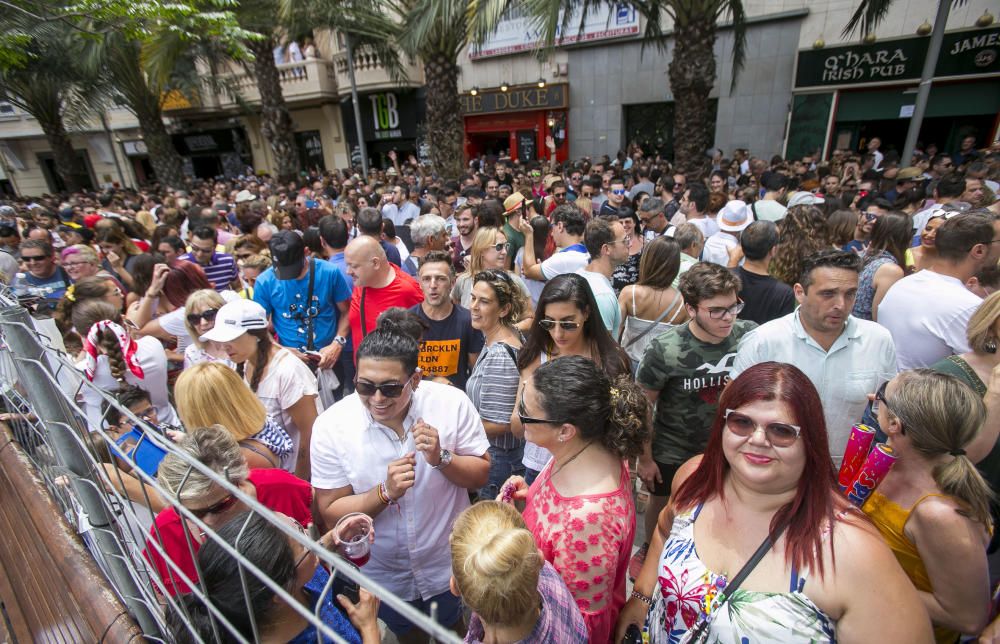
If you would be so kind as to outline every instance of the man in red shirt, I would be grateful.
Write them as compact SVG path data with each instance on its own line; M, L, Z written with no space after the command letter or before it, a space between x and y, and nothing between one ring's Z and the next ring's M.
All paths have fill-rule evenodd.
M388 261L384 251L375 239L367 236L360 236L348 244L345 254L345 263L348 274L354 283L349 316L355 351L365 336L376 328L378 315L390 307L408 308L423 301L424 297L419 283L397 266Z

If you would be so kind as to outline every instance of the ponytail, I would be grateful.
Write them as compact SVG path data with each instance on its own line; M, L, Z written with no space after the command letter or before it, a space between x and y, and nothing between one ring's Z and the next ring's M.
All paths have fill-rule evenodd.
M249 384L252 391L256 394L259 385L270 358L270 353L272 346L272 340L267 329L251 329L246 332L257 339L257 349L254 364L254 370ZM240 364L237 371L241 377L244 375L245 365Z
M959 500L966 507L959 513L981 523L988 528L991 524L990 503L994 495L989 486L966 455L964 448L976 437L986 420L986 409L982 398L967 385L956 377L927 369L917 369L901 373L895 380L896 386L886 405L892 414L899 418L913 447L930 459L948 455L948 459L933 468L932 474L936 484L942 492Z
M992 521L989 502L995 497L993 491L972 462L968 459L963 450L956 450L950 460L935 467L932 472L933 478L942 492L963 501L967 508L958 511L963 515L979 522L989 529Z
M119 343L113 332L109 328L100 332L98 345L104 352L108 358L111 375L120 383L125 384L126 362Z
M648 399L627 375L620 375L613 381L590 359L579 356L566 356L544 363L533 374L533 384L540 397L540 403L547 418L560 423L568 423L576 426L585 441L599 441L604 448L622 458L630 458L640 454L644 443L651 436L648 421Z

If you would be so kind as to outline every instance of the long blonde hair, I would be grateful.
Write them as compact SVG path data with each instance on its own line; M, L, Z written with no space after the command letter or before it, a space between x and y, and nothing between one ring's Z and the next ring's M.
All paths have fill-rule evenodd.
M266 409L245 383L234 370L220 363L205 362L197 364L182 371L175 385L175 396L178 413L184 425L189 428L222 425L240 442L260 432L266 422Z
M899 419L913 447L927 457L936 457L950 454L951 458L933 467L932 476L941 491L962 501L968 508L961 513L989 527L991 523L990 504L993 493L972 462L965 454L964 449L977 435L986 420L986 409L982 398L967 385L956 377L927 369L916 369L899 373L892 396L887 395L887 410Z
M496 235L503 235L506 240L506 235L501 229L490 226L485 226L478 229L472 243L470 250L470 260L469 269L467 273L470 277L474 277L477 273L483 270L483 256L489 246L496 244Z
M465 510L455 521L451 535L452 573L465 603L487 623L493 625L510 625L520 623L528 613L539 606L540 597L537 587L540 572L544 562L532 535L528 530L520 514L509 505L484 500Z
M191 313L193 309L197 308L203 311L211 308L220 309L226 302L219 293L213 289L199 289L190 294L185 302L184 308L186 314ZM188 333L192 339L194 345L200 349L204 348L202 343L199 338L199 334L195 328L187 319L185 314L184 323Z
M987 345L991 340L995 344L1000 340L992 330L1000 314L1000 290L988 296L979 306L968 322L966 336L970 346L975 353L983 354L988 352Z

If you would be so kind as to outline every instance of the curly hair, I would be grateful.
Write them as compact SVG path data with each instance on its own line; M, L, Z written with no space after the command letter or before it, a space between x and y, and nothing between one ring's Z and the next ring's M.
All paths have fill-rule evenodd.
M533 374L532 382L539 395L539 402L547 418L576 425L584 441L598 441L606 449L622 458L633 458L642 452L644 442L651 436L648 419L649 401L639 387L633 383L629 374L622 374L613 380L590 359L580 356L564 356L542 364Z
M508 272L502 269L487 269L476 273L473 278L473 288L477 282L486 282L490 286L497 298L498 307L502 309L509 307L508 313L500 318L500 323L511 327L524 317L524 313L528 308L524 298Z
M802 262L805 257L831 246L828 228L822 210L814 206L802 205L789 208L784 219L779 224L780 240L769 268L769 273L777 279L790 285L794 285L802 272Z

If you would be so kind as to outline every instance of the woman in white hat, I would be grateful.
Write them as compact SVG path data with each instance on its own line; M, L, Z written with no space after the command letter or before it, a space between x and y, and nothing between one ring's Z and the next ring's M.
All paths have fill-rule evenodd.
M316 378L308 367L292 353L274 342L269 331L266 310L259 304L250 300L239 299L222 306L217 313L214 327L200 338L202 342L213 341L220 344L267 410L268 415L277 421L292 438L294 473L304 480L310 480L309 448L312 427L320 411Z

